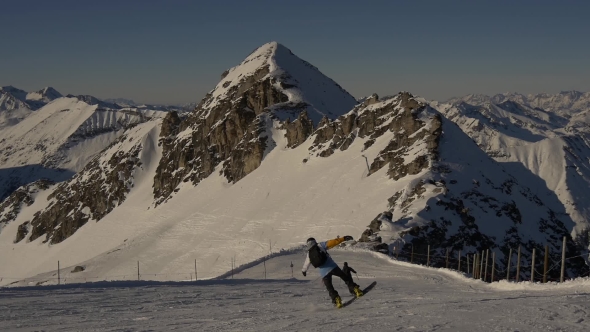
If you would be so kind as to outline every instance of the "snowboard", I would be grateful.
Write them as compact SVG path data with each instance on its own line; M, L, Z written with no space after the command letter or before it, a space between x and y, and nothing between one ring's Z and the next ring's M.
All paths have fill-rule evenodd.
M374 280L371 284L364 289L363 290L363 297L366 296L367 293L374 288L377 282L375 281ZM343 304L342 308L346 307L351 304L356 300L357 300L357 298L356 296L351 299L347 301L344 303Z

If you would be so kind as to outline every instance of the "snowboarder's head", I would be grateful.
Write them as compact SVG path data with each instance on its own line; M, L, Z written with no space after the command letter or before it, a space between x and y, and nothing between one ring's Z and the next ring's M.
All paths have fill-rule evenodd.
M316 240L312 237L308 238L306 242L307 248L308 250L312 248L313 246L317 244Z
M348 263L346 262L344 262L344 266L348 266Z

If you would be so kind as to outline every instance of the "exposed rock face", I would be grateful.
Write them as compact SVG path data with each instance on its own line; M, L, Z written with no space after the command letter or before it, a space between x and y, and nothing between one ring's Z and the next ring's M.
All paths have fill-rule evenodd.
M84 271L85 269L85 267L83 266L76 266L71 272L71 273L75 273Z
M386 165L389 165L388 175L395 180L409 174L414 175L429 167L431 160L437 158L438 141L441 134L441 116L429 107L416 101L410 93L401 93L394 97L378 103L376 101L359 105L354 110L332 122L325 119L320 122L318 130L314 133L315 139L311 151L319 156L324 157L330 156L336 149L347 150L357 136L361 138L367 138L364 148L368 148L381 136L386 132L393 132L394 136L387 145L371 163L369 176ZM408 162L408 154L413 151L417 151L414 158Z
M287 121L283 126L284 129L286 129L286 136L288 143L288 147L293 148L298 146L305 141L306 141L313 131L313 123L308 117L306 112L302 112L297 119L293 122Z
M23 205L29 206L34 203L36 194L40 191L48 189L51 185L55 184L51 181L46 179L41 179L25 186L19 188L10 195L10 196L0 203L0 229L6 224L15 220Z
M171 128L169 134L161 139L164 151L163 157L154 180L154 192L157 197L164 199L169 196L181 181L191 181L194 185L210 175L219 164L223 162L223 173L230 182L236 182L255 169L260 165L268 136L266 132L267 127L266 118L263 114L264 109L273 104L267 104L283 97L269 85L269 81L247 83L252 80L246 82L235 89L231 95L231 99L223 102L209 110L201 108L189 116L187 120L175 128ZM269 91L261 90L262 86L267 86ZM211 102L206 99L202 104L207 105ZM209 116L201 117L206 111ZM261 99L256 99L252 95L257 95ZM267 72L266 68L261 72ZM242 90L241 94L237 93Z
M30 242L44 235L45 241L53 244L61 242L73 234L82 226L90 220L98 221L123 202L134 184L133 177L135 171L142 166L140 155L143 148L142 139L161 121L150 121L129 130L99 156L95 158L79 173L70 180L58 185L48 198L50 202L46 208L36 213L31 221Z
M363 101L363 105L368 106L377 103L379 101L379 97L376 93L374 94L373 94L365 100Z
M275 43L269 43L256 50L238 66L223 73L221 82L201 102L190 116L178 126L174 125L167 126L161 140L163 155L154 180L154 192L158 205L168 199L180 183L189 181L195 185L208 176L221 164L221 172L230 183L235 183L257 168L267 152L276 145L271 138L275 121L287 121L280 127L285 130L289 147L293 148L305 141L313 131L313 126L322 116L334 117L349 111L356 102L347 92L308 63L298 58L282 45ZM317 93L320 88L326 93Z

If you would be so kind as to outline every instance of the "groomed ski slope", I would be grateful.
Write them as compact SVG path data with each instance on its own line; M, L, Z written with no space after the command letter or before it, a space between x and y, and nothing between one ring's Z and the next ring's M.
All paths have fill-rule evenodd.
M260 264L244 269L229 279L176 283L126 282L0 289L0 330L5 331L171 331L472 331L586 331L590 329L588 293L590 289L590 280L579 280L558 285L486 283L466 278L453 271L428 268L390 260L381 254L348 250L333 250L332 255L340 265L346 261L359 272L360 279L354 279L364 287L376 280L378 285L368 294L348 307L338 310L333 308L316 271L310 271L306 279L299 273L304 256L303 252L289 253L266 261L267 280L264 279L264 265ZM345 300L350 298L343 283L335 280L335 286ZM295 278L291 279L291 261Z

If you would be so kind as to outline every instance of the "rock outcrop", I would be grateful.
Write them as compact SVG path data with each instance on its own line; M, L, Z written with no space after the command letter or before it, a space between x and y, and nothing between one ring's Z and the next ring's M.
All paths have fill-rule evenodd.
M143 166L140 155L144 147L144 138L153 130L160 125L160 120L153 120L129 129L108 148L95 158L79 173L70 180L59 184L48 197L49 203L46 208L36 213L30 223L30 232L29 241L33 241L40 237L45 236L44 242L55 244L61 242L69 237L90 220L98 221L124 201L127 195L134 185L134 173ZM21 233L18 238L23 238Z
M35 201L36 194L41 191L47 189L54 184L54 182L46 179L42 179L21 187L14 191L10 196L0 203L0 230L5 225L15 220L24 205L28 206L32 205Z
M437 158L438 141L441 134L441 116L427 105L417 102L411 94L404 92L380 102L366 102L358 106L354 110L332 122L326 119L321 121L315 135L314 144L311 148L311 152L321 157L331 156L336 150L347 150L356 138L365 139L364 148L369 148L380 137L386 132L392 132L394 136L389 143L370 164L369 175L388 165L388 175L395 180L399 179L409 174L414 175L429 167L432 160Z

